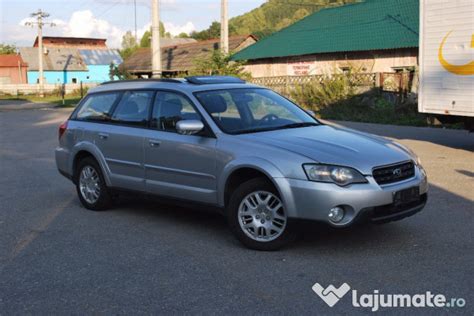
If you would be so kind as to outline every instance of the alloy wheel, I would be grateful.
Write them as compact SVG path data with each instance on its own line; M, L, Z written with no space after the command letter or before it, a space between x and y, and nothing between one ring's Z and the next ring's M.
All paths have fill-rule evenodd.
M247 236L256 241L263 242L268 242L277 239L285 230L287 222L287 217L281 200L273 193L265 191L258 191L248 194L242 201L238 210L238 219L241 229Z
M99 198L101 189L100 186L100 179L98 174L96 170L91 166L87 165L81 171L79 181L80 191L82 196L87 203L92 204L96 203Z

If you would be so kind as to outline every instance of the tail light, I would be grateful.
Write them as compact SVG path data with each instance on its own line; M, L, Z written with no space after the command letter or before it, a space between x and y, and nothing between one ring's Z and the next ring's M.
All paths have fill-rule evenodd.
M60 140L62 136L67 129L67 127L68 121L66 121L62 123L59 127L58 133L58 137Z

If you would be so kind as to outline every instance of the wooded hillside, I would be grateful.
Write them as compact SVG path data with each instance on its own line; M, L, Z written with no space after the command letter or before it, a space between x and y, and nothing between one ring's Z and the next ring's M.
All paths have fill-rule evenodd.
M357 2L359 0L268 0L267 2L245 14L229 19L229 31L230 35L243 35L252 34L260 38L264 37L289 25L316 11L326 8ZM208 29L198 32L194 32L190 35L199 40L219 37L220 29L220 23L214 21Z

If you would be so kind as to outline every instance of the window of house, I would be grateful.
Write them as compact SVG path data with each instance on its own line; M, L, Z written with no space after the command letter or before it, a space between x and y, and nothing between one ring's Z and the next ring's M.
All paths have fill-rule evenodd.
M111 119L113 122L117 122L122 123L128 125L135 125L142 126L146 125L148 117L149 109L153 95L153 91L126 91L123 95L113 114Z
M77 113L76 118L81 120L102 121L106 121L110 119L110 111L120 95L120 92L110 92L112 93L91 94L86 100Z

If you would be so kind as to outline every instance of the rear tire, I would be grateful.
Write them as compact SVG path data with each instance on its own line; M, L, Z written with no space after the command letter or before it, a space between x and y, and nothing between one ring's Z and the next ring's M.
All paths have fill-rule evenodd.
M278 192L272 184L266 178L255 178L241 184L232 194L227 209L227 217L229 226L231 230L240 242L247 247L255 250L268 251L272 251L277 250L283 247L293 240L295 236L290 230L287 214Z
M111 195L107 187L100 167L96 160L91 157L86 157L79 162L77 169L75 183L76 181L76 188L78 196L83 206L89 210L98 211L106 210L111 207L112 203Z

